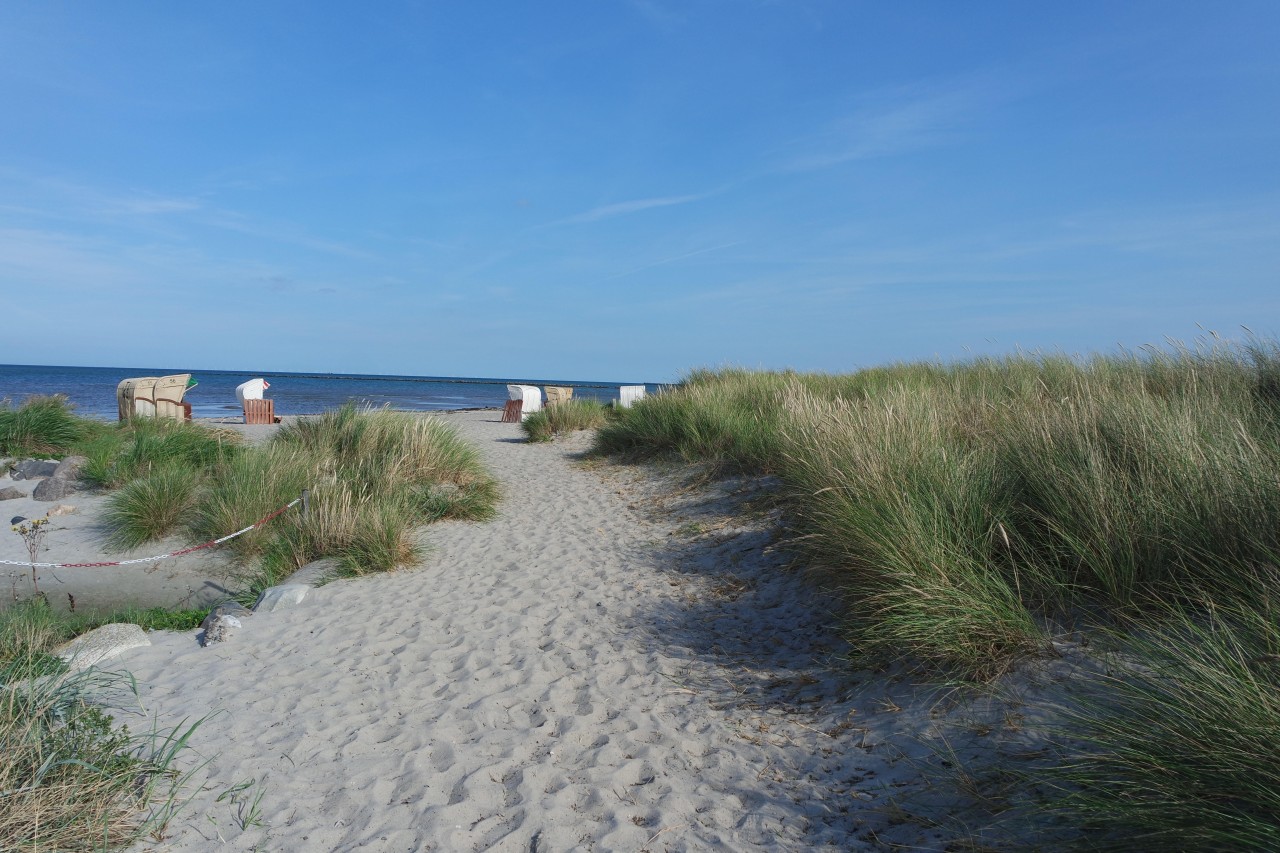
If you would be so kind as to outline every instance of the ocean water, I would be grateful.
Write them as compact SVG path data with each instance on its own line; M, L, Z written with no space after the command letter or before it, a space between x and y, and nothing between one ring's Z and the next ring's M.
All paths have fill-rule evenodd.
M503 406L507 398L507 383L573 386L575 398L582 397L608 402L618 398L618 385L641 382L572 381L523 378L478 378L271 373L163 368L0 365L0 398L16 405L30 395L65 394L81 416L113 420L117 419L116 387L120 379L191 372L199 384L189 390L183 400L192 404L193 418L214 418L236 416L241 412L233 389L249 379L263 377L271 385L265 396L274 400L277 415L316 414L343 406L346 402L411 411L434 411ZM647 384L650 393L659 386Z

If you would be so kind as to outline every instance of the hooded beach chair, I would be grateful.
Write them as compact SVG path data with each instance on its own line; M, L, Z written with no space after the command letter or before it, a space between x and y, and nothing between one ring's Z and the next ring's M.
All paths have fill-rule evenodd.
M510 416L510 422L522 420L530 414L539 411L542 407L542 395L540 389L535 386L527 385L508 385L509 400L504 410L503 421L507 423Z
M545 386L546 400L546 406L570 401L573 394L573 388L568 386Z
M522 385L518 387L523 388L523 397L521 418L524 419L530 414L541 410L543 406L542 393L538 387L530 385Z
M624 408L629 408L637 401L644 398L646 394L646 389L644 385L632 385L630 386L619 386L620 396L619 403Z
M255 378L240 384L236 387L235 392L244 412L244 423L249 424L271 424L279 421L274 412L274 401L263 397L263 392L271 386L265 379Z
M235 390L236 396L239 403L243 406L246 400L255 399L259 400L263 399L264 391L271 386L265 379L259 378L254 378L238 385Z
M523 386L517 385L507 385L508 399L505 403L501 422L508 423L515 423L521 421L523 402L524 397Z
M190 405L182 402L187 389L195 385L189 373L160 377L155 381L153 398L156 417L180 420L190 419Z
M132 403L130 417L152 417L156 415L155 394L155 387L159 377L145 377L131 380L130 399Z
M137 378L127 378L120 381L117 386L118 417L120 421L126 421L134 415L134 390Z

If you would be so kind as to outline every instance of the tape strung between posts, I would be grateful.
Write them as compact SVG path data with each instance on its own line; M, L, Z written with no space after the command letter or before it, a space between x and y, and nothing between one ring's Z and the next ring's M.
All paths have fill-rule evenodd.
M41 568L104 567L146 563L180 556L216 546L262 526L303 501L299 497L255 523L235 532L203 544L156 556L108 562L58 563L0 560L0 565L8 565Z

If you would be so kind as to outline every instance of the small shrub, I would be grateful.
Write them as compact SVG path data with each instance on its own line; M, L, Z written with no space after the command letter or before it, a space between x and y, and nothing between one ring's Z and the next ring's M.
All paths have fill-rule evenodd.
M447 520L487 521L495 515L500 493L497 483L490 479L473 482L461 487L445 484L440 486L423 488L414 493L412 501L425 521Z
M300 496L301 492L325 476L321 462L288 447L273 444L263 448L255 448L234 456L215 468L186 522L191 535L198 541L206 541L238 530L265 517ZM276 533L280 523L287 523L288 518L253 530L227 543L241 557L259 554Z
M126 550L165 536L174 530L195 502L199 480L198 475L190 469L174 464L169 464L154 469L147 475L130 483L109 497L103 517L111 532L107 539L108 546L117 550Z
M607 408L598 401L589 399L571 399L567 401L549 405L531 414L522 420L522 427L529 441L534 442L550 441L553 436L573 431L596 429L604 425L609 419Z

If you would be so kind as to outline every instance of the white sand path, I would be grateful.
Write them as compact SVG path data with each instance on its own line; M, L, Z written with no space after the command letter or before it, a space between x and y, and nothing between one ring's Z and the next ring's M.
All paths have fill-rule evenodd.
M146 710L168 726L218 710L198 730L183 761L209 760L194 779L202 788L158 845L163 850L382 851L753 850L882 849L876 838L931 848L939 839L877 807L901 787L918 787L918 773L884 739L925 723L925 706L906 684L854 678L818 665L841 647L819 627L800 579L759 557L768 531L723 529L693 545L671 534L681 520L647 510L645 479L635 473L588 470L571 459L584 440L530 446L492 411L448 415L481 449L506 492L498 518L485 524L444 523L424 531L432 551L417 570L330 584L314 591L296 609L251 617L229 643L200 649L193 634L153 634L153 647L129 651L119 661L139 679ZM242 827L235 813L259 792L261 826ZM239 806L218 795L250 779Z

